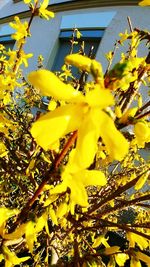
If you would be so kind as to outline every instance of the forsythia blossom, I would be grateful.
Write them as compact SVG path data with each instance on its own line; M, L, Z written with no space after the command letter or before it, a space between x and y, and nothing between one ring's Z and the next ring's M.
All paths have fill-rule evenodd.
M136 123L134 129L135 134L136 138L135 140L136 140L138 147L143 148L144 148L145 144L145 143L149 143L150 141L150 123L144 121L140 121Z
M118 160L122 160L128 151L128 142L121 133L117 130L113 121L110 116L103 110L114 103L113 97L109 90L100 87L100 84L95 84L94 89L90 91L84 97L80 92L75 90L70 84L68 85L59 80L53 73L47 70L38 70L29 74L28 78L30 83L40 90L43 95L51 96L55 98L55 100L62 100L67 101L66 105L57 108L53 111L42 116L32 125L31 132L37 143L47 150L60 138L71 132L78 130L78 136L76 148L76 156L75 156L77 165L86 168L92 163L97 151L97 144L99 137L101 137L108 153L112 159Z
M8 24L17 31L13 34L12 35L12 39L14 39L18 41L28 36L28 23L26 20L24 23L20 21L19 17L16 16L14 17L15 23L11 22Z
M144 0L138 3L140 4L138 5L142 6L146 6L150 5L150 0Z
M49 18L53 18L54 17L54 13L50 11L49 11L46 9L49 3L49 0L43 0L43 2L40 7L39 10L39 14L41 17L46 19L49 20Z
M84 207L88 206L88 197L87 192L85 188L87 186L93 185L97 186L101 186L105 185L107 181L105 176L101 171L95 170L89 170L78 168L76 165L75 152L77 151L73 150L70 155L69 161L64 170L61 176L62 183L61 183L54 188L50 190L50 194L59 194L64 192L68 190L66 189L69 188L71 192L70 195L70 202L69 204L71 213L74 214L74 208L76 204L77 204Z

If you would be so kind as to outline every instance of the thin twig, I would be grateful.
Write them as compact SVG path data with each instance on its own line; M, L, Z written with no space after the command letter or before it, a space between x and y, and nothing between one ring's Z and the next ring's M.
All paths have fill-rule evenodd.
M141 114L141 112L145 109L150 106L150 101L147 102L147 103L142 106L142 107L137 110L136 115L136 116L140 114Z
M88 214L91 214L103 206L105 203L114 199L120 195L124 192L129 189L133 186L135 185L142 175L146 173L149 170L147 170L145 171L129 182L123 186L118 187L118 189L116 190L111 194L106 197L103 198L100 202L96 204L90 209L89 208Z
M127 15L127 20L129 25L130 31L133 32L133 29L130 17L128 16Z
M32 206L35 201L41 193L43 189L46 184L50 179L53 175L56 175L56 171L57 171L60 164L62 160L63 160L71 146L73 145L77 137L77 131L75 131L70 137L66 144L59 155L57 156L56 157L53 164L52 165L49 171L46 172L44 180L41 183L35 192L31 199L30 198L26 205L22 210L19 215L16 221L12 226L10 230L10 232L14 231L15 229L18 225L20 223L24 220L25 220L28 214L28 213Z
M142 114L135 116L135 119L140 119L150 115L150 110L148 110L148 111L143 114Z

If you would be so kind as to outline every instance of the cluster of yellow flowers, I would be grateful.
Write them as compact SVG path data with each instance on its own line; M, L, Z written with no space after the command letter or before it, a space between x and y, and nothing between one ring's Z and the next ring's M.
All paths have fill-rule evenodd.
M90 236L91 240L90 249L94 254L100 245L104 246L103 254L112 256L107 266L113 266L117 263L121 267L130 257L131 261L130 267L141 266L140 260L149 264L149 257L143 253L136 250L136 243L142 251L150 245L147 236L148 230L138 229L131 225L125 225L124 229L121 224L120 230L125 230L130 250L123 250L118 246L110 246L108 240L105 235L108 229L116 229L120 223L114 223L119 213L116 207L120 205L120 199L129 206L128 201L119 192L123 193L128 189L127 184L137 179L133 185L135 190L140 190L148 179L149 173L148 166L141 172L132 169L132 158L130 158L130 171L126 170L126 164L132 152L139 148L144 148L146 142L150 142L150 124L145 116L139 119L137 114L142 104L136 107L128 108L124 111L120 103L115 100L124 94L129 88L131 83L136 83L139 77L139 68L148 66L144 58L137 58L137 47L140 41L138 32L120 34L120 44L129 38L131 42L131 51L129 61L122 53L122 59L113 69L104 75L101 64L95 60L80 54L73 54L66 56L63 71L59 76L48 70L42 69L28 73L28 81L31 85L20 81L20 76L19 72L21 64L28 66L28 60L33 54L25 54L23 46L30 35L29 23L20 21L18 16L9 25L17 31L11 37L16 40L17 51L7 50L0 44L0 60L1 64L0 87L0 99L4 108L10 102L15 88L27 86L29 91L33 87L40 92L41 96L47 96L51 98L46 114L42 114L32 125L31 130L27 125L27 132L31 139L29 158L25 156L25 167L20 175L27 177L39 171L37 165L37 152L42 151L44 160L52 170L44 173L52 176L59 173L58 178L53 180L52 184L41 183L32 198L28 201L29 207L22 210L28 213L36 198L40 195L37 205L42 203L43 213L35 213L34 220L17 220L18 226L11 234L7 232L7 220L11 219L13 224L12 217L22 215L19 209L9 209L5 207L0 207L1 220L0 225L0 234L3 239L2 254L0 254L0 262L4 260L6 267L14 266L28 260L30 256L19 258L9 246L20 243L24 240L30 253L34 255L34 244L38 243L38 235L44 229L47 236L57 239L49 230L48 220L51 219L53 225L59 225L59 231L64 233L67 227L70 231L66 232L70 239L68 245L75 236L76 221L88 227L102 220L108 219L105 227L98 226L105 234L94 228L95 233ZM3 141L3 137L11 141L10 133L15 132L17 122L12 122L7 118L7 114L4 109L0 116L0 130L2 137L0 141L0 158L5 157L7 162L10 152L7 145ZM91 75L92 81L87 82L83 92L73 86L73 82L67 81L68 76L73 80L70 65L74 66L82 72ZM38 0L24 0L24 3L29 5L34 14L46 19L54 17L54 13L47 9L49 0L43 0L38 8ZM61 145L65 139L69 141L75 133L76 137L73 148L69 147L66 158L60 169L55 164L63 151ZM125 169L126 176L117 171L116 181L111 180L109 175L109 163L120 161L119 168ZM129 125L134 129L134 137L128 140L119 128ZM99 154L102 168L90 168ZM102 201L102 205L93 209L92 201L98 203L98 197ZM117 190L107 194L107 186L109 191L110 181L114 182L111 190ZM150 0L141 1L140 6L150 5ZM59 153L53 162L53 153L56 148ZM107 55L107 60L112 61L113 51ZM33 183L36 188L40 174L37 180L33 178ZM99 188L104 186L104 194L100 194ZM18 142L15 156L20 152ZM76 29L77 38L80 38L80 32ZM93 199L89 200L89 195L92 191ZM75 221L75 225L69 220L69 216ZM103 162L107 168L104 173ZM119 194L112 196L118 189ZM114 218L109 217L111 210ZM84 243L79 241L79 246ZM104 211L100 212L101 206ZM107 178L110 179L107 185ZM93 217L98 214L98 218ZM89 215L90 219L86 221Z
M129 146L128 142L122 134L116 127L113 120L108 112L107 108L114 105L114 99L112 93L104 87L104 79L101 65L96 61L78 54L73 54L66 57L66 63L72 64L82 70L85 70L93 74L95 82L91 90L84 95L72 87L71 84L66 84L59 79L54 73L44 69L32 72L28 76L29 82L35 87L40 90L41 94L46 96L50 96L57 100L61 100L66 101L64 105L57 108L40 117L33 125L31 129L31 132L37 143L45 149L52 149L55 143L67 134L77 131L77 141L75 149L71 153L68 164L66 165L62 175L62 183L51 190L51 194L58 194L66 191L67 187L71 189L70 202L72 212L74 212L74 206L78 204L84 207L88 205L88 199L85 187L89 185L102 185L106 184L106 179L103 172L94 170L92 171L86 170L92 163L98 149L98 141L101 138L104 145L104 150L109 156L111 160L117 160L121 161L128 152Z

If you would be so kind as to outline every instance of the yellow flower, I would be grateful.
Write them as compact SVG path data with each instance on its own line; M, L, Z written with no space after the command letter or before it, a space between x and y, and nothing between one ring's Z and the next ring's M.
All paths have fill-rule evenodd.
M136 140L138 146L142 148L146 145L144 144L150 142L150 126L148 122L144 121L140 121L136 123L134 129L135 134L136 138L135 140Z
M46 19L49 20L49 18L53 18L54 17L54 13L50 11L49 11L46 9L49 3L49 0L43 0L43 2L40 7L39 10L39 14L41 17Z
M150 0L144 0L138 3L140 4L138 5L143 6L149 6L150 4Z
M53 97L57 100L64 100L68 102L65 106L59 107L43 116L32 125L31 132L37 143L45 149L50 149L53 143L54 143L60 138L73 131L78 130L78 136L76 150L76 163L84 168L88 168L93 161L97 148L97 142L100 136L101 137L111 158L117 160L122 160L128 151L128 142L121 133L117 130L113 121L108 114L107 115L103 109L115 103L114 102L113 97L109 91L105 89L101 89L99 84L95 84L94 89L90 91L84 97L80 92L75 90L70 84L68 85L59 80L54 74L46 70L39 70L36 72L31 72L28 77L30 83L40 90L42 94L45 94Z
M121 33L118 35L122 38L118 41L122 44L129 36L129 35L126 29L125 33Z
M128 123L128 121L134 117L136 113L138 108L136 107L134 107L129 109L123 114L124 115L120 117L122 118L120 118L119 123L123 123L124 124Z
M88 196L85 187L92 185L98 186L102 186L106 184L106 178L104 174L100 171L94 170L90 170L82 169L76 165L76 152L77 151L73 150L70 155L69 161L64 170L61 176L62 182L54 188L50 190L50 194L59 194L66 191L68 187L70 190L70 205L69 203L70 209L72 214L74 214L74 208L76 204L77 204L83 207L87 207L88 205Z
M18 41L21 39L23 39L23 38L28 36L28 23L26 20L24 23L20 21L19 17L16 16L14 17L15 23L11 22L8 24L17 31L13 34L12 34L11 38L12 36L12 39L14 39Z
M149 241L145 238L137 234L130 232L128 232L126 233L127 237L128 240L131 248L132 246L133 248L135 247L135 243L137 243L137 244L140 248L141 250L146 249L149 245Z
M136 258L140 259L141 260L146 263L147 263L147 267L150 262L150 257L144 253L143 253L139 251L137 251L136 254Z
M131 256L130 267L142 267L141 262L135 258Z
M68 64L73 65L78 68L84 71L90 72L91 64L92 60L89 58L85 56L83 57L82 55L78 54L70 54L72 55L67 55L65 59L65 62Z
M109 239L104 237L106 236L103 235L101 235L95 239L93 244L92 247L95 248L96 248L102 244L107 248L111 247L110 246L107 241Z
M125 263L129 258L128 254L122 253L117 253L119 254L115 254L115 259L118 265L121 266L125 266Z
M25 5L26 4L29 4L32 0L24 0Z
M2 248L4 254L5 264L6 267L14 267L12 266L17 265L28 260L30 258L29 256L20 258L18 258L14 252L8 249L8 247L4 246Z
M44 96L52 96L56 99L54 100L62 100L72 102L76 102L79 97L79 101L80 101L84 98L83 97L80 92L76 91L70 84L66 84L61 81L55 74L47 70L44 70L42 69L37 71L29 73L28 78L29 82L35 86L41 93Z
M8 153L6 146L3 144L4 143L0 141L0 158L3 157L5 157Z

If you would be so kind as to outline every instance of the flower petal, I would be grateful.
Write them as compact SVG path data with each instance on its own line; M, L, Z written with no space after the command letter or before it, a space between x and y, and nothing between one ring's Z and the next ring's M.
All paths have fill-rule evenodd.
M150 4L150 0L144 0L140 2L139 1L139 6L149 6Z
M101 89L99 85L97 85L96 84L95 89L94 89L88 92L85 98L86 102L92 107L96 107L97 106L101 108L104 108L114 104L114 100L113 96L109 90L105 89Z
M61 81L55 74L47 70L42 69L40 70L31 72L28 76L28 79L31 84L35 87L40 90L41 94L44 96L51 96L55 98L57 100L63 100L71 102L79 102L83 101L84 98L82 94L78 91L73 88L70 84L66 84Z
M33 125L31 129L31 133L32 135L35 139L37 143L38 144L46 150L51 148L51 147L58 139L62 137L66 134L75 130L79 127L82 121L83 110L80 105L68 104L70 105L63 106L58 108L53 111L46 114L40 117Z
M85 187L86 186L93 185L102 186L106 184L107 182L107 180L103 172L96 170L82 170L80 176L82 176L82 181Z
M115 160L122 160L124 157L128 152L129 146L128 142L119 130L118 131L113 121L105 112L101 111L100 112L100 118L99 122L100 130L100 136L101 136L103 141L106 146L106 148L111 158Z
M66 63L74 66L84 71L90 72L90 71L92 60L86 56L84 56L80 54L69 54L71 55L67 55L65 58L65 61Z
M75 205L76 204L77 204L83 207L87 207L88 205L88 197L87 192L84 186L81 182L75 180L75 177L72 177L71 181L70 179L70 184L69 186L71 190L70 199L70 201L73 201Z
M75 153L74 158L75 156L74 163L75 163L81 168L79 169L84 169L90 166L92 163L94 159L97 149L98 132L93 121L92 116L92 112L89 111L85 117L81 126L79 129L78 134L77 144Z

